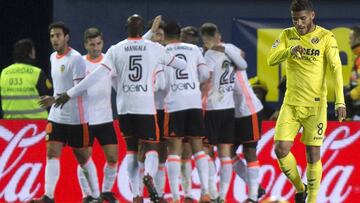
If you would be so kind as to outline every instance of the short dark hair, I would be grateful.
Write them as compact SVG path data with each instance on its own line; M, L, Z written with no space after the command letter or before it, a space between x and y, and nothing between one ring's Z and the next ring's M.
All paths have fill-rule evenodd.
M126 28L128 33L128 37L140 37L144 30L144 22L143 18L140 15L136 14L132 14L134 15L129 16L126 22Z
M185 26L187 27L183 27L181 30L181 32L182 32L187 35L189 35L193 37L199 37L199 32L197 28L193 26Z
M356 25L358 26L354 26L350 28L354 33L355 38L356 37L359 37L360 35L360 25Z
M33 48L35 47L33 41L30 39L21 39L14 44L13 54L13 58L16 63L34 64L34 60L30 58L29 54L31 53Z
M169 38L179 38L180 36L181 28L179 24L175 21L170 21L166 23L164 29L165 36Z
M200 27L200 31L201 35L205 35L214 37L216 33L218 33L219 32L217 26L215 24L211 23L205 23Z
M84 33L84 42L87 42L88 38L89 39L95 38L99 36L102 38L100 39L103 39L102 32L97 28L92 27L87 29L86 29Z
M59 28L63 30L64 36L67 35L71 34L70 33L70 30L68 26L63 22L53 22L55 23L51 23L48 28L48 32L50 33L51 29L55 28Z
M291 2L290 11L291 11L295 12L307 10L309 11L313 11L313 6L311 0L294 0Z

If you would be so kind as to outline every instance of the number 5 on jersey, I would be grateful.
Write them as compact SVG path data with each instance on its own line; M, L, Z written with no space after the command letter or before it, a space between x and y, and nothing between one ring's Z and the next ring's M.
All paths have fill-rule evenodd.
M129 71L130 71L129 75L129 79L134 82L140 81L142 77L142 67L141 63L140 63L142 59L142 55L133 55L129 57Z

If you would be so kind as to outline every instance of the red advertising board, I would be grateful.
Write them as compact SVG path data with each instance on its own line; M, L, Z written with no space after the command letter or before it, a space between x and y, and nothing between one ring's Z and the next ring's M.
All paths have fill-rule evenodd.
M47 121L34 121L30 120L18 121L10 121L0 120L0 202L27 202L33 197L40 197L44 191L44 171L46 163L45 126ZM360 162L359 158L360 122L329 122L322 150L323 177L318 199L318 202L357 202L360 198ZM259 159L261 163L261 174L260 178L261 184L267 191L267 197L272 196L280 197L291 200L295 191L279 169L273 149L274 122L263 122L263 136L258 146ZM77 164L70 148L65 147L62 153L60 178L57 185L55 196L56 202L81 202L81 193L76 174ZM113 190L122 202L129 202L132 198L126 171L126 163L124 159L126 147L123 140L119 136L120 144L120 151L118 176ZM228 202L243 202L246 198L246 187L243 181L234 175L228 197ZM306 179L305 172L306 164L304 145L297 140L292 150L298 161L298 166L305 181ZM100 184L102 180L105 158L99 145L95 142L93 153L93 159L97 166ZM198 199L200 194L199 181L195 168L193 174L193 196ZM166 197L170 197L168 185L166 191Z

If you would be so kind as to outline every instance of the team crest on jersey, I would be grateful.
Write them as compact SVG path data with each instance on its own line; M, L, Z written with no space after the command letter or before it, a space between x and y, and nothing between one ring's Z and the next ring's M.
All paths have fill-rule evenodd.
M60 70L60 72L64 72L65 68L65 66L63 65L61 65Z
M320 39L317 37L315 37L311 39L311 43L314 44L315 44L319 43Z
M276 48L280 43L280 40L278 39L277 38L272 46L272 48Z

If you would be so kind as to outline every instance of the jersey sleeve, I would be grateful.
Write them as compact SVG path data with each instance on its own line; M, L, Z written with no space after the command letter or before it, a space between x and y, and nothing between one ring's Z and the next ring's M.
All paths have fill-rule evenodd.
M200 83L201 83L209 79L210 75L210 71L202 54L200 49L198 48L196 49L197 59L197 68L199 75L199 79Z
M84 79L76 85L67 91L67 95L71 98L79 95L93 85L96 84L97 81L105 77L109 74L109 71L107 69L103 68L103 65L101 65L98 67L92 72Z
M159 52L158 52L160 57L159 60L159 64L160 64L171 67L178 69L183 70L186 68L187 64L185 60L179 58L165 50L165 48L160 45L158 45L159 49L158 48Z
M213 72L215 70L216 64L215 60L211 57L211 53L209 52L213 52L212 50L208 50L205 54L205 57L204 58L208 68L210 72Z
M84 59L79 55L80 56L74 56L72 61L71 64L71 69L73 74L73 78L74 84L78 83L80 81L84 78L85 78L86 74L86 63Z
M101 78L105 77L109 74L110 74L113 69L109 67L114 67L109 59L107 59L108 54L105 55L104 63L99 64L99 66L92 72L88 75L87 74L86 78L75 84L75 86L70 89L66 92L68 96L72 98L73 97L78 96L83 93L82 92L86 90L93 85ZM86 66L85 61L81 58L84 64L84 65L86 69ZM85 70L84 72L84 77L85 75Z
M342 66L341 62L337 43L335 38L333 34L331 34L328 38L325 49L325 53L327 62L330 67L330 71L331 70L335 88L335 108L337 108L341 106L345 106L343 90Z
M38 91L40 96L45 95L52 95L53 93L53 86L51 82L47 77L45 73L41 70L36 86L36 88Z
M245 70L247 67L248 66L247 63L241 55L241 50L239 48L232 44L225 44L225 53L231 60L235 65L237 69L241 70Z
M284 61L291 56L290 51L291 47L287 47L286 42L286 35L285 31L283 31L278 38L279 39L276 39L269 52L269 54L267 58L267 63L269 66L273 66L278 64Z
M142 37L144 39L151 40L151 39L154 34L151 30L150 28Z
M113 46L112 48L111 46L106 53L104 59L104 60L101 64L103 68L108 69L111 73L111 74L116 76L117 75L117 71L115 67L116 67L115 64L114 50Z
M155 86L154 91L164 90L166 85L166 81L165 77L164 66L162 65L160 65L156 68L155 73Z

